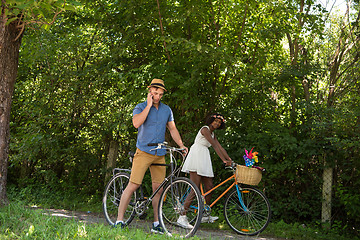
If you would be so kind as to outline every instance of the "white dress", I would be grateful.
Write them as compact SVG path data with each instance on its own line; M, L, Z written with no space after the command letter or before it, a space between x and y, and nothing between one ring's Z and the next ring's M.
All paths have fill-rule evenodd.
M207 139L201 134L201 130L205 127L209 129L209 127L207 126L203 126L199 131L195 139L194 143L191 147L188 155L187 156L181 171L186 173L193 172L197 172L198 175L208 177L214 177L211 159L209 149L208 149L211 145ZM214 133L212 133L212 138L214 138Z

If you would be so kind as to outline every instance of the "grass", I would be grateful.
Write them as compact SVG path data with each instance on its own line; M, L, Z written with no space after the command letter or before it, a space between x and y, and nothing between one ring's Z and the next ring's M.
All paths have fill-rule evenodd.
M334 229L326 230L322 229L320 224L315 224L311 226L308 226L304 224L296 223L292 224L288 224L281 220L275 223L269 224L268 228L264 231L264 235L268 235L275 236L282 239L306 240L350 240L348 239L356 240L360 239L358 236L342 235L338 234L338 230Z
M94 213L102 213L101 200L91 196L90 200L85 200L81 198L72 201L73 196L79 196L68 194L65 197L63 192L59 193L52 191L36 191L28 189L19 190L17 189L10 189L9 194L11 204L0 208L0 239L102 239L161 239L169 239L168 237L154 234L138 229L131 228L124 230L115 229L107 225L101 224L92 224L84 223L72 218L70 219L47 215L44 210L39 209L35 210L26 206L37 205L43 208L48 208L65 209L75 211L90 211ZM310 240L359 240L359 236L342 236L338 234L342 230L333 225L333 229L325 231L319 225L311 225L307 226L302 223L298 223L288 224L280 220L271 222L264 232L260 234L260 237L269 237L277 239ZM212 224L201 224L201 230L209 229L223 231L227 230L231 231L225 220L221 208L213 210L212 215L219 216L219 220ZM150 222L152 218L152 209L149 209L147 218ZM22 199L22 202L17 201L13 199ZM196 235L193 239L199 239Z
M348 239L356 240L360 240L360 238L356 236L352 236L348 235L344 236L339 234L340 230L333 225L333 229L327 230L322 229L320 224L308 225L302 223L298 223L288 224L281 220L279 221L272 221L264 231L260 235L260 237L266 237L273 238L281 240L285 239L298 240L350 240ZM214 230L216 229L232 231L226 222L221 212L217 212L211 215L219 216L219 219L214 223L205 223L201 224L201 229L210 229Z
M113 239L118 240L137 239L141 240L146 239L171 239L167 236L154 234L137 229L129 229L121 230L102 224L87 224L73 219L69 219L47 215L43 210L35 210L25 207L24 203L20 202L14 202L4 207L0 208L0 239L81 239ZM192 239L198 239L196 236Z
M24 202L13 202L10 204L0 208L0 239L91 239L113 239L117 240L136 239L142 240L145 239L172 239L166 236L154 234L138 229L128 229L122 230L113 228L107 225L101 224L89 224L81 222L72 218L70 219L47 215L44 210L38 209L34 210L25 206ZM346 240L350 238L344 237L332 232L323 232L317 229L306 227L300 224L287 224L282 221L275 223L271 223L269 226L261 235L263 237L267 236L273 238L284 239L307 240L311 239L316 240ZM216 224L202 224L201 230L208 228L228 230L229 228L224 221L220 219ZM196 236L191 239L200 239ZM353 237L353 240L358 239Z

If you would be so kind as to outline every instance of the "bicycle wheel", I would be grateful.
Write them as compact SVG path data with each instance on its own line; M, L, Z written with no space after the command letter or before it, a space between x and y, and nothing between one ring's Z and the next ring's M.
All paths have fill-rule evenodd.
M105 217L107 221L110 225L114 225L116 221L118 213L118 209L121 197L124 190L128 184L130 177L128 173L118 173L110 180L106 186L105 191L103 197L103 209ZM124 219L125 224L129 224L133 219L135 215L135 209L134 209L136 201L136 191L132 196L129 204L125 212Z
M230 193L226 199L224 207L224 215L227 223L233 230L239 234L244 235L252 236L260 233L266 228L270 221L271 215L270 204L266 196L260 191L252 187L247 187L241 188L239 185L239 191L236 189Z
M190 237L194 235L198 228L200 224L203 210L203 204L200 192L196 185L188 178L179 177L172 181L172 183L165 186L161 195L159 203L159 219L160 223L164 228L165 233L170 236L179 237ZM193 228L184 228L180 226L177 222L180 216L185 214L189 220L194 218L196 214L196 217L192 224ZM187 212L185 209L184 204L186 204Z

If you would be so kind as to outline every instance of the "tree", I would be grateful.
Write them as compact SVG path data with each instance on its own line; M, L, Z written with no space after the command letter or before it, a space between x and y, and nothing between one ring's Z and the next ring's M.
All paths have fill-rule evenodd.
M326 104L330 112L337 108L339 104L337 100L342 98L350 92L357 85L358 79L359 60L360 52L359 48L360 38L358 34L360 17L360 11L355 14L353 20L349 17L350 9L350 3L348 3L346 12L344 16L340 21L336 30L338 34L332 34L337 37L337 39L329 55L328 64L327 62L328 67L327 86L328 86ZM323 192L322 217L322 222L331 224L331 207L332 201L333 175L334 170L331 156L335 154L331 150L330 153L324 153ZM330 139L335 135L334 127L330 126L326 137ZM331 115L328 119L331 122L336 122ZM329 227L329 225L324 225L325 227Z
M5 2L2 0L1 7L0 32L0 204L7 202L6 193L7 167L9 150L10 127L9 126L10 118L11 100L14 88L17 72L19 52L21 41L21 35L19 35L20 31L17 27L16 21L8 24L8 19L5 13Z
M49 0L36 1L16 0L1 0L0 30L0 206L7 203L6 189L9 148L10 132L9 128L12 97L17 76L19 52L22 37L27 26L34 24L40 24L45 26L49 26L54 22L56 17L63 11L73 9L76 3L69 4L65 1Z

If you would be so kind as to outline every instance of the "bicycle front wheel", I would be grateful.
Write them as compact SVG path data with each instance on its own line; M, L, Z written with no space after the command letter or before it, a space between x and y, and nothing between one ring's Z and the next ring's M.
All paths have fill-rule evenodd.
M103 209L105 217L107 221L110 225L114 225L117 219L119 203L123 192L127 186L129 181L130 177L128 173L118 173L110 180L106 186L105 191L103 197ZM125 212L123 221L124 220L125 224L129 224L133 219L135 215L135 209L134 209L136 201L136 190L131 198L130 202Z
M172 183L165 186L161 195L159 203L159 219L160 223L163 227L166 234L170 236L179 237L190 237L194 235L198 228L200 224L203 211L203 203L200 192L198 188L191 180L187 178L179 177L172 181ZM183 219L185 215L188 220L194 219L192 225L185 227L179 219L180 215Z
M231 192L226 199L224 207L224 215L227 223L233 230L239 234L244 235L252 236L260 233L266 228L270 221L271 215L270 204L266 196L260 191L255 188L251 187L247 187L241 188L239 185L238 188Z

